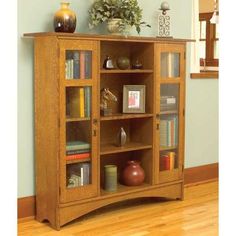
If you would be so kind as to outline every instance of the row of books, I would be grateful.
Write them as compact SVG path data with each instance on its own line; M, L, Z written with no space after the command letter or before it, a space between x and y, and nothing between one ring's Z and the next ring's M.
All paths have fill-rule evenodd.
M83 87L71 89L68 91L67 98L67 116L70 117L79 118L90 117L91 111L91 87L90 87L86 86L88 87Z
M82 141L69 141L71 142L67 142L66 149L66 160L86 159L90 158L91 156L91 148L89 143Z
M92 56L92 52L90 51L74 51L68 50L66 53L65 72L66 79L91 79L91 72Z
M160 101L160 109L161 111L176 110L177 108L176 103L177 105L176 101L176 97L174 96L161 96Z
M175 152L164 152L166 153L161 153L160 158L160 171L169 170L173 170L175 167Z
M90 178L91 179L90 175L91 175L90 167L90 163L86 163L79 163L71 165L68 166L67 173L68 178L67 183L67 188L71 188L78 187L86 185L89 185L91 182Z
M160 146L169 147L177 146L178 144L178 116L174 115L175 116L169 116L168 118L162 119L160 121Z

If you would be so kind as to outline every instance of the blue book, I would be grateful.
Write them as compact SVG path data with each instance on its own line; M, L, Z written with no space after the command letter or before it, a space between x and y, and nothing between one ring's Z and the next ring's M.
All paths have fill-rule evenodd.
M80 64L79 57L80 59L79 51L74 51L73 56L73 78L75 79L79 79L80 77Z
M67 142L66 147L66 151L80 150L85 149L90 149L90 144L86 142L80 141L69 141L71 142Z

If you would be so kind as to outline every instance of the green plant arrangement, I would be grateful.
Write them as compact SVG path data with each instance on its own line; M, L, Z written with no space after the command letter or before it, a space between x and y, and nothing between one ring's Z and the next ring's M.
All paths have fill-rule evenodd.
M141 29L141 26L151 27L150 25L145 22L142 21L142 10L139 6L137 0L95 0L90 10L89 11L89 27L92 28L103 22L109 22L109 20L115 19L119 18L120 20L119 25L120 31L124 30L126 26L133 26L135 27L137 32L140 33Z

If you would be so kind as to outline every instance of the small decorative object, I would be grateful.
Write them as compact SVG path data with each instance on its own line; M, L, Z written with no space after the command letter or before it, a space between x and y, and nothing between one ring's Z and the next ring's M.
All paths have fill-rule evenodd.
M122 70L128 69L130 66L130 61L128 57L121 56L123 57L119 57L116 62L117 63L117 67Z
M124 85L123 88L123 113L145 113L145 85Z
M122 32L128 30L127 26L134 26L139 34L141 30L141 26L151 27L151 26L142 21L142 10L138 4L138 0L115 0L117 1L111 0L96 0L89 11L89 27L92 28L104 22L108 22L108 31L117 34L122 34ZM114 22L109 21L112 19L117 19L117 18L121 20ZM118 31L116 32L112 31L115 27ZM126 31L124 34L128 34Z
M136 60L134 64L132 64L132 69L142 69L143 66L142 63L139 62L139 60Z
M101 115L106 116L108 116L112 114L112 108L110 108L108 107L108 103L109 101L113 101L117 102L117 97L108 89L110 88L104 88L101 90L100 97L101 103L100 105Z
M76 25L76 15L73 11L69 9L69 2L62 2L61 5L61 9L56 12L54 16L54 28L55 32L61 32L72 33L75 31Z
M123 171L122 176L122 180L125 185L130 186L136 186L141 185L144 181L145 177L145 173L142 167L141 166L139 161L138 161L132 160L134 161L129 161L128 160L127 165Z
M103 66L104 69L114 69L113 63L110 57L108 55L104 61Z
M127 136L125 131L123 127L121 127L118 133L117 138L117 146L121 147L125 145Z
M159 10L161 10L161 14L159 14L158 19L158 24L159 28L158 31L158 36L161 37L170 37L170 17L171 16L167 15L167 11L170 10L169 5L167 2L162 2Z
M115 165L105 165L104 168L105 181L104 182L104 188L106 191L113 192L117 190L117 166Z

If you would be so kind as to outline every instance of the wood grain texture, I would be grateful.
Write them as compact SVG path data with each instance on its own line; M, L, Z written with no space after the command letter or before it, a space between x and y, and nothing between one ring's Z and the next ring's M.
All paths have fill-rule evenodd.
M219 74L218 71L211 71L207 72L193 73L190 74L191 79L217 79L219 78Z
M218 181L185 188L185 201L163 201L154 199L138 200L134 200L121 204L117 204L105 207L83 217L63 227L60 232L57 232L50 227L48 223L40 223L32 219L18 224L18 236L52 236L56 235L67 236L84 236L93 235L108 236L112 235L119 236L127 235L138 236L150 235L157 236L183 236L213 236L218 235Z
M59 156L59 132L58 128L59 106L59 88L58 65L59 67L57 49L58 42L56 37L50 36L52 37L38 37L35 41L35 121L35 148L36 170L36 211L37 213L36 218L40 221L48 219L54 227L58 227L57 214L59 191L59 164L58 160Z
M218 163L212 163L214 164L205 165L196 167L188 168L184 170L184 176L185 184L191 184L214 179L217 179L219 174L219 167Z

